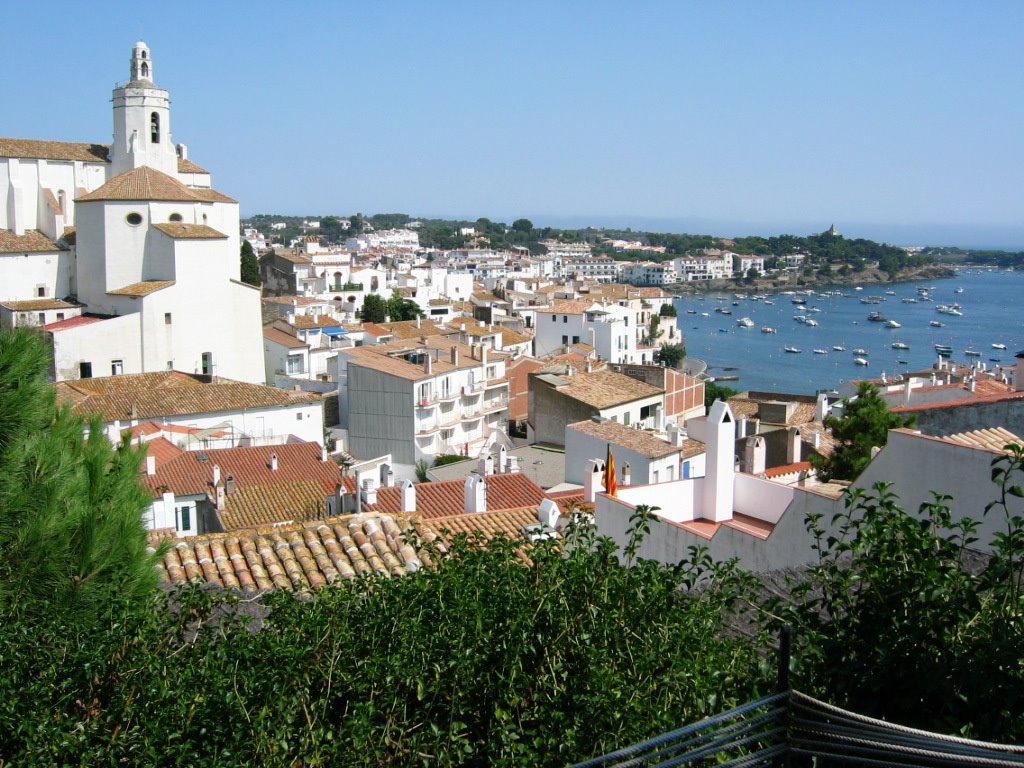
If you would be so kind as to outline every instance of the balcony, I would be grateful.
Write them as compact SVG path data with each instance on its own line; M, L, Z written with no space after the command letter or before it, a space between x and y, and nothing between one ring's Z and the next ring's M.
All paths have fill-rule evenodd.
M437 417L437 423L442 426L451 426L458 423L462 417L462 410L454 408L450 411L440 411Z
M475 405L462 408L462 419L471 419L478 418L481 414L481 409L478 405Z
M508 380L505 378L494 378L486 381L484 385L486 389L492 389L502 387L508 388Z
M446 392L442 391L438 397L438 400L442 402L448 402L453 401L457 399L462 396L462 392L455 390L451 390Z
M432 408L439 402L438 398L432 393L429 395L421 397L415 400L417 408Z
M502 397L489 400L485 400L483 404L483 412L488 414L508 408L508 397Z

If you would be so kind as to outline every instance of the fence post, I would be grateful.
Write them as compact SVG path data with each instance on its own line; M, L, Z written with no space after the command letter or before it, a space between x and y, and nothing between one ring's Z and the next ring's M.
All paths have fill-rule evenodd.
M777 685L776 689L777 693L789 693L791 689L790 675L791 645L793 630L792 625L784 624L780 631L778 658ZM785 748L784 753L773 760L773 768L788 768L791 764L789 751L790 743L790 734L791 702L788 695L784 704L785 710L780 719L780 724L783 729L782 742Z

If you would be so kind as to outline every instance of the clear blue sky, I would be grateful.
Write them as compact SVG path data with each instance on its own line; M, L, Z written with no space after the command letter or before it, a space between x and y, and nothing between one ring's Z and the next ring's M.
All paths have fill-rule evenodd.
M12 3L5 11L2 136L109 142L111 87L127 78L130 48L137 38L151 45L157 83L171 92L173 138L189 145L191 158L213 172L215 187L241 200L243 215L261 212L303 214L402 212L418 215L511 220L520 216L555 225L616 225L722 234L821 231L834 221L843 233L905 243L953 243L1024 248L1024 87L1020 54L1024 2L871 2L739 0L728 2L481 1L247 3L217 2L136 3L78 2Z

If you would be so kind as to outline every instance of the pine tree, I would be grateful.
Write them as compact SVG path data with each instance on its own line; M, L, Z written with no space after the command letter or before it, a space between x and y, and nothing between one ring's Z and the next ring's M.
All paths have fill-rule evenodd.
M248 240L243 240L240 253L241 267L240 277L243 282L257 287L261 285L261 279L258 261L254 251Z
M123 443L114 448L105 436L101 420L95 417L86 424L67 407L57 408L52 387L45 381L50 358L44 339L31 330L0 330L0 608L31 612L63 610L78 618L94 616L111 597L131 598L149 593L157 583L154 555L148 552L142 514L151 499L138 480L144 451Z

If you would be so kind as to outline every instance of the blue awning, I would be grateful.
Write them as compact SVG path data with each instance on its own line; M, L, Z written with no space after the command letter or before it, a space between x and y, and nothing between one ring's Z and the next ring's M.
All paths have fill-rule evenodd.
M346 331L339 327L327 327L321 329L323 334L333 337L337 337L347 335Z

